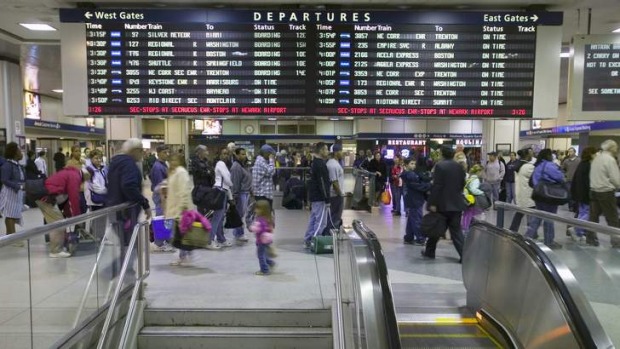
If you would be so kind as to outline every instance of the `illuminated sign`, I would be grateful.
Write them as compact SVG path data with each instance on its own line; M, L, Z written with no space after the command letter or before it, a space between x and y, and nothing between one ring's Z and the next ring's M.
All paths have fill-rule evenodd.
M357 11L181 10L102 10L63 9L60 13L61 22L84 22L88 101L88 115L193 115L216 116L224 115L273 116L381 116L467 118L531 118L534 108L534 79L537 57L537 38L540 27L562 25L562 13L460 12Z

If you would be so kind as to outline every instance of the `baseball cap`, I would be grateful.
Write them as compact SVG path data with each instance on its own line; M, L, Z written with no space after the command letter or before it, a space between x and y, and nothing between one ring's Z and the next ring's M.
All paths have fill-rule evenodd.
M330 148L330 152L333 153L337 152L342 151L342 145L340 144L333 144Z
M162 152L170 149L169 148L168 146L164 144L165 145L158 145L156 148L156 152Z
M265 152L275 154L275 151L270 145L266 144L262 146L261 146L260 150L263 152Z

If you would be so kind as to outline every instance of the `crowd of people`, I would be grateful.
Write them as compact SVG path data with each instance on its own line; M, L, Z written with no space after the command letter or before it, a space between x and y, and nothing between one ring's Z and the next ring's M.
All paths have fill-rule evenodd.
M201 215L209 216L211 235L207 249L217 250L248 242L246 230L255 233L260 268L259 275L268 275L273 264L269 254L275 220L272 214L277 168L303 166L311 168L306 183L302 183L311 211L302 246L309 249L314 236L325 235L342 224L344 186L343 153L341 144L316 143L311 158L282 152L278 155L268 143L261 147L251 168L245 149L231 144L218 151L213 161L209 161L209 152L203 144L196 147L188 163L182 154L171 154L168 145L158 145L154 159L149 154L145 177L136 163L145 160L141 142L132 138L123 144L121 153L113 157L108 167L100 150L81 152L79 146L74 146L66 157L61 148L54 156L55 173L49 174L44 151L37 153L29 152L25 168L20 165L23 155L16 142L7 145L1 169L0 212L5 219L7 234L12 234L21 222L24 201L40 208L46 224L124 202L137 203L120 217L128 222L137 222L141 209L151 218L150 201L143 195L142 182L149 177L155 215L163 217L169 227L174 229L172 222L179 220L185 211L196 209ZM392 164L383 159L381 152L361 151L353 164L373 174L377 194L376 203L383 191L390 190L392 199L392 214L399 217L404 209L407 219L404 243L425 246L423 256L434 259L438 239L426 237L422 232L422 219L425 209L445 216L450 236L459 255L473 218L485 214L497 200L552 213L558 213L558 205L535 199L532 193L540 183L563 184L572 194L568 205L576 218L597 222L602 214L610 226L620 227L616 195L620 187L620 172L618 166L618 145L612 139L602 143L600 148L586 147L578 157L573 147L564 153L543 149L535 155L531 147L510 154L507 159L494 152L488 153L488 161L483 164L473 163L461 147L441 146L441 158L434 162L418 154L407 158L395 157ZM554 222L528 216L525 233L527 237L538 239L538 228L543 224L543 242L554 250L562 247L555 239ZM71 257L64 230L49 233L49 256L55 258ZM232 231L232 237L226 236L225 219L231 208L240 217L258 217L256 225L237 226ZM207 208L195 199L195 192L207 192L214 188L221 190L225 197L216 207ZM570 226L566 233L572 238L589 245L599 246L597 233ZM152 239L151 252L177 252L171 239ZM180 248L173 265L192 264L192 252ZM25 183L40 183L45 195L27 198ZM518 233L524 216L516 212L509 229ZM128 242L132 224L124 224L124 242ZM91 230L102 232L104 222L93 222ZM620 248L620 239L612 237L611 247ZM289 171L289 179L298 177L296 171Z

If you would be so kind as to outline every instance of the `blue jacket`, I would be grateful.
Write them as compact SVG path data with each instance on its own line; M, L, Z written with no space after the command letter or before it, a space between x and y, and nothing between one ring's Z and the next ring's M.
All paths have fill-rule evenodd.
M149 202L142 194L142 176L138 167L134 159L124 154L120 154L113 157L108 168L108 194L106 207L117 205L126 202L135 203L139 204L144 210L149 209Z
M158 160L153 164L150 174L151 185L151 189L154 193L156 187L161 183L167 178L168 168L165 162Z
M559 167L559 166L554 163L549 161L543 160L534 170L532 177L532 181L535 187L541 180L550 183L564 183L564 174Z
M1 179L3 186L5 186L12 189L16 192L20 190L20 186L25 182L21 178L23 171L21 166L10 161L5 161L1 167Z
M404 200L405 208L414 208L423 206L426 200L426 194L430 189L431 185L428 181L424 181L416 172L412 171L405 171L399 176L403 179L404 196Z

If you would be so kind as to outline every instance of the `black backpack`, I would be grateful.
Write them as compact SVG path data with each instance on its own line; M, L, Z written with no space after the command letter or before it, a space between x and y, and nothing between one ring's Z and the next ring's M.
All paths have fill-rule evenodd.
M25 180L25 191L27 198L33 201L41 200L43 198L49 195L47 188L46 189L45 184L46 178L41 178L37 179Z

